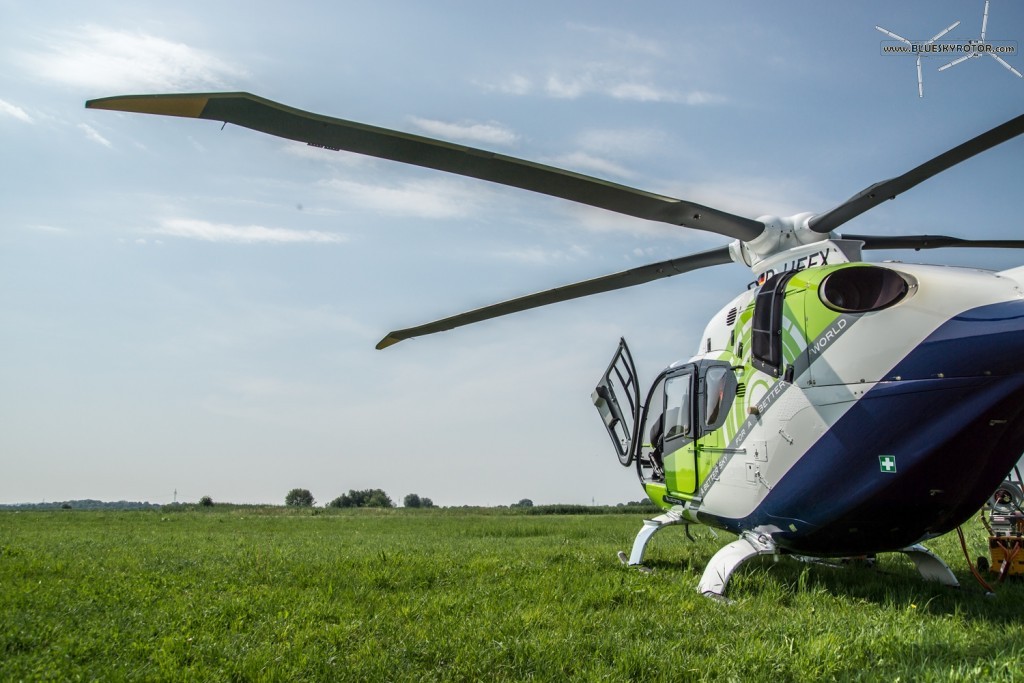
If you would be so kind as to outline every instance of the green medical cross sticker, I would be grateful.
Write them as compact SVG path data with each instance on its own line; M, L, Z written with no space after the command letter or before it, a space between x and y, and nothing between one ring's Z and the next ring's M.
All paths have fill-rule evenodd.
M879 458L880 471L886 473L896 473L896 460L894 455L881 455Z

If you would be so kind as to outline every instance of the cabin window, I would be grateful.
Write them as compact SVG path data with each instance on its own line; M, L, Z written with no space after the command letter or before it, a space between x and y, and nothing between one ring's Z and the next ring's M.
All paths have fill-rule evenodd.
M650 436L649 446L660 455L674 452L688 443L720 428L727 420L737 395L738 384L731 364L720 361L699 360L695 363L669 369L655 384L648 397L645 409L645 423L648 415L658 417L649 424Z
M786 285L796 271L788 271L773 275L765 281L756 297L752 324L751 345L752 363L754 367L775 377L779 377L783 360L782 355L782 334L783 308Z
M723 366L713 366L707 370L705 377L706 390L705 399L705 427L713 427L718 421L726 405L727 391L727 381L731 375L731 368Z

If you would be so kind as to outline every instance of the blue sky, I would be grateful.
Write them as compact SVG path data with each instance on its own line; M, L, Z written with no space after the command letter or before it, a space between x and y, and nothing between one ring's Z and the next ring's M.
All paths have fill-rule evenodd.
M478 181L308 147L219 123L84 110L84 100L120 94L244 90L310 111L459 142L570 169L751 216L826 210L872 183L895 175L1024 111L1024 82L990 58L974 59L940 73L941 58L924 58L924 97L919 99L914 58L881 54L877 24L912 40L925 40L958 19L962 22L945 40L978 38L984 2L649 2L481 2L198 3L41 3L0 0L0 133L4 162L0 169L0 502L74 499L198 500L281 503L289 488L306 487L323 503L352 488L383 488L396 500L413 491L443 505L627 501L643 496L633 472L619 467L588 396L622 335L630 342L645 384L664 366L693 353L706 320L750 281L742 266L725 266L373 350L384 333L527 293L725 244L727 239L632 219ZM843 226L848 232L1020 238L1023 140L1015 140L963 164ZM946 250L868 255L1004 269L1024 262L1022 253ZM1024 3L992 0L987 39L1024 39ZM1005 60L1024 71L1019 53Z

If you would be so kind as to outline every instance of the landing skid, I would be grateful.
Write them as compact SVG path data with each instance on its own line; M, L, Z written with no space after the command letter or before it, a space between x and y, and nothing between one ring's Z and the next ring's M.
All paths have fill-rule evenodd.
M780 553L770 535L745 531L736 540L719 549L708 563L697 587L698 592L710 598L722 599L731 576L743 563L760 555ZM919 543L899 551L911 559L923 579L951 587L959 587L959 582L951 570L941 558ZM642 564L645 549L653 535L665 527L685 522L679 513L670 511L652 519L644 520L644 525L636 536L629 556L620 550L618 557L622 563L648 571Z
M947 564L935 554L920 544L916 544L900 551L912 560L920 574L925 580L934 581L949 587L959 587L959 582Z
M920 575L924 580L936 582L948 587L958 588L960 585L958 580L945 562L934 553L920 544L915 545L896 551L905 555L913 562ZM855 558L825 558L793 555L794 558L804 562L819 564L834 568L841 568L851 561L863 561L870 567L874 567L874 556Z
M644 525L638 533L634 541L631 553L628 558L624 552L619 551L618 557L621 562L629 566L641 566L646 547L652 536L664 527L684 522L681 515L671 510L652 519L643 520Z
M778 551L770 536L763 534L755 534L751 532L745 532L737 539L718 550L708 563L696 590L707 597L716 598L723 598L726 587L734 571L745 562L754 557L766 554L774 554Z

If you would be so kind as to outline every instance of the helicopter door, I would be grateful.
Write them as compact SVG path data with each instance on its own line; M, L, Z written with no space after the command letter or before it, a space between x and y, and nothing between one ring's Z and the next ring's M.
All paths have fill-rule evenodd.
M688 496L694 494L706 478L725 444L720 429L725 423L736 397L738 385L732 366L728 362L703 360L674 368L665 375L662 449L666 483L670 492Z
M695 492L697 487L697 468L696 451L692 444L697 436L696 405L696 365L688 364L672 370L665 376L664 385L663 421L661 443L667 485L669 490L677 493L688 494Z
M592 395L592 401L599 412L614 445L621 465L628 466L634 458L635 427L639 419L640 405L639 390L635 367L625 340L620 338L619 347L601 380Z

